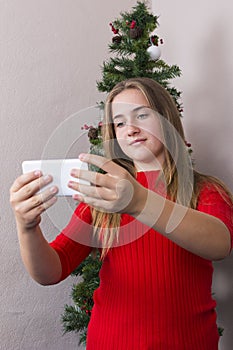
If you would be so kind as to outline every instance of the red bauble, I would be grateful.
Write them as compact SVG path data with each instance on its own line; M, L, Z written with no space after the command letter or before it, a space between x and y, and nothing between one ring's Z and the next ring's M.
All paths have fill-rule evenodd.
M136 21L134 20L133 19L130 25L130 29L134 29L136 25Z

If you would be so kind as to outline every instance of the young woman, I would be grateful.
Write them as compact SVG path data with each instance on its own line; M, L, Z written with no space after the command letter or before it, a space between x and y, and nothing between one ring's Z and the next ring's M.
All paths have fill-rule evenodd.
M11 202L15 213L22 258L27 269L33 278L41 284L54 284L66 278L94 248L100 248L103 262L100 274L100 287L94 292L94 305L88 329L87 350L123 349L132 350L188 350L217 350L219 338L216 322L215 302L212 298L211 289L213 268L212 261L225 258L231 252L233 231L232 196L221 182L213 177L205 176L193 170L185 145L184 135L178 111L167 91L154 81L147 78L136 78L119 83L110 93L107 99L103 135L106 157L82 153L79 159L104 169L104 174L75 169L71 172L75 180L68 185L79 192L72 197L80 202L68 225L52 243L46 241L39 227L42 212L55 203L57 189L53 187L44 191L42 197L36 194L39 188L51 181L51 176L44 177L40 172L24 174L16 180L11 189ZM89 181L91 185L82 185L77 182L78 177Z

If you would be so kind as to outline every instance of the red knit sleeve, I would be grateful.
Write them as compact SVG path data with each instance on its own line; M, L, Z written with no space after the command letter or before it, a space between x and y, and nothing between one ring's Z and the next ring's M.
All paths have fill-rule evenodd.
M62 267L62 275L60 281L64 279L71 274L78 265L89 255L92 250L92 247L88 245L91 233L91 216L90 209L84 204L80 204L76 209L69 223L57 237L54 241L50 242L50 246L58 253L61 263Z
M233 205L231 200L224 190L221 187L217 188L213 185L205 185L201 191L200 194L197 207L197 210L201 211L220 219L227 227L230 233L231 237L231 250L233 246Z

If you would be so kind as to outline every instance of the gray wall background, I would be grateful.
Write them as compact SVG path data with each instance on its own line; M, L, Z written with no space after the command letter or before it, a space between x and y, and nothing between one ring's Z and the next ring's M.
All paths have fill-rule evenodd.
M171 64L177 63L182 71L182 77L173 83L183 91L182 98L184 105L184 118L183 122L188 140L192 145L196 167L199 171L219 177L233 190L233 157L232 153L233 143L233 119L232 115L233 109L233 51L232 42L233 28L231 15L233 7L231 2L224 0L220 3L215 0L199 0L192 2L183 0L172 2L168 0L158 1L152 1L155 13L160 15L160 27L158 31L160 35L165 40L162 48L163 58ZM233 259L232 255L223 261L214 263L215 269L213 288L218 305L218 324L224 327L224 334L220 342L220 350L233 350Z
M0 305L0 349L50 349L78 349L78 337L74 334L62 335L60 316L63 311L65 303L70 303L71 286L76 281L71 277L57 286L43 287L32 281L25 271L21 262L13 215L9 203L9 189L13 181L21 172L21 162L26 159L37 159L46 154L61 156L64 152L73 156L77 149L83 149L85 143L80 130L82 125L95 117L95 105L103 96L96 91L96 80L101 77L100 64L108 57L107 44L113 35L108 24L123 11L128 10L137 2L132 0L111 2L105 0L92 2L67 0L35 1L31 0L13 1L0 0L0 115L1 169L0 182L2 198L0 205L0 274L1 278L0 289L1 294ZM155 13L160 15L160 27L158 32L164 40L161 57L171 64L178 64L183 72L182 77L174 82L183 92L184 111L184 124L188 139L192 144L198 169L218 176L233 189L232 134L233 128L232 109L233 68L231 40L233 33L231 17L233 6L229 1L196 1L192 4L183 0L172 2L165 0L160 2L154 1L153 6ZM218 314L219 322L225 329L224 336L221 342L221 350L229 350L233 348L233 303L232 256L216 264L215 276L213 289L218 303ZM70 202L58 201L57 210L52 210L43 216L42 229L49 240L54 238L61 227L65 224L74 205ZM66 131L66 121L76 115L77 142L69 143L69 135ZM58 143L60 132L65 138L62 142ZM64 218L59 217L60 212L65 212Z

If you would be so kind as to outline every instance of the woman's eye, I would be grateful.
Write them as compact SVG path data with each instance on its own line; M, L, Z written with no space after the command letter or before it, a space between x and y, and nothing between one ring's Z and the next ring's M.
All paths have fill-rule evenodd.
M115 127L117 128L120 128L124 126L125 124L125 122L119 122L115 123Z
M145 114L140 114L136 117L139 119L143 119L147 118L148 114L147 114L143 113Z

